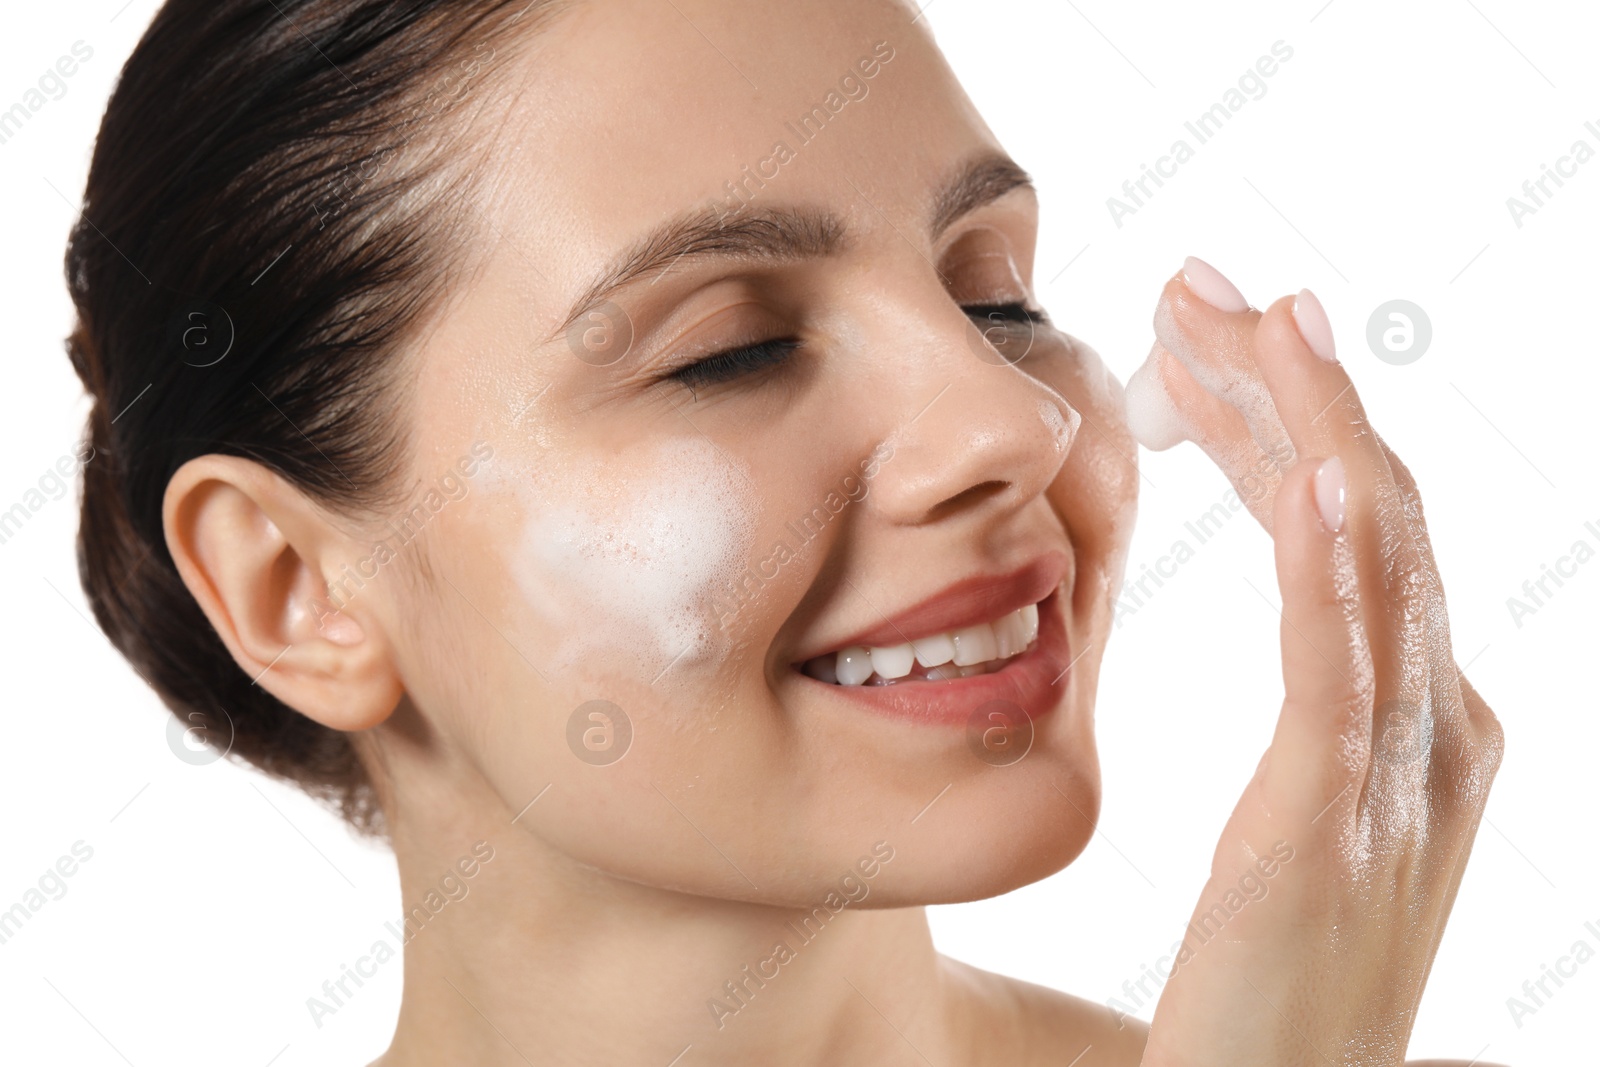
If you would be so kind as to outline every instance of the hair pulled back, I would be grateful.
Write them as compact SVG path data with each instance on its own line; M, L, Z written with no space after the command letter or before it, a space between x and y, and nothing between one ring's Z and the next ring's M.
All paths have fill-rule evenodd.
M231 754L304 788L366 834L384 833L381 807L348 735L318 724L272 697L237 665L180 578L164 541L161 504L169 479L187 460L209 452L247 457L266 465L318 501L346 514L391 507L407 454L402 346L486 241L472 224L474 169L466 131L488 74L507 60L513 42L554 7L543 0L168 0L121 71L97 135L80 215L70 233L64 269L78 318L66 344L73 365L94 402L87 426L78 554L80 579L99 626L181 722Z

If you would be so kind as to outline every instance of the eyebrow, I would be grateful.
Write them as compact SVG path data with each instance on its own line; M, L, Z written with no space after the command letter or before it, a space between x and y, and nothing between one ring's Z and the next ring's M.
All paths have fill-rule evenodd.
M678 216L648 233L603 270L575 301L554 337L562 336L574 324L636 279L669 268L685 258L713 257L771 263L784 263L837 255L851 245L852 235L846 220L831 212L812 208L761 208L740 214L737 219L710 207ZM937 188L927 229L934 242L963 217L1020 188L1035 189L1033 181L1025 170L1003 154L986 154L972 159L955 169Z
M942 236L956 221L1019 188L1036 189L1028 173L1008 157L1001 155L985 155L970 161L942 184L935 197L930 232L935 241Z

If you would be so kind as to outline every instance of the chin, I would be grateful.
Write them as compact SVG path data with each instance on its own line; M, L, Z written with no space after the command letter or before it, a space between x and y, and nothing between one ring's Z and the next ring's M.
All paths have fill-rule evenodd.
M884 907L958 903L994 897L1049 877L1070 865L1084 850L1093 836L1100 809L1100 773L1091 740L1089 746L1053 759L1036 752L1015 766L993 769L992 777L960 783L942 800L950 801L958 789L968 794L948 806L935 821L932 810L905 836L889 878L883 880L876 903Z

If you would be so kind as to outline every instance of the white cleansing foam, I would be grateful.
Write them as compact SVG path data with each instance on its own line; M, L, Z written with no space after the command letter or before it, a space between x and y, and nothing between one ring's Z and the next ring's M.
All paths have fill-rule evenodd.
M744 568L753 545L755 523L747 474L732 458L702 437L683 437L653 446L621 475L613 470L592 482L544 477L522 488L526 525L516 575L521 590L548 624L555 646L552 666L569 668L588 656L629 659L651 679L671 666L721 658L711 598Z

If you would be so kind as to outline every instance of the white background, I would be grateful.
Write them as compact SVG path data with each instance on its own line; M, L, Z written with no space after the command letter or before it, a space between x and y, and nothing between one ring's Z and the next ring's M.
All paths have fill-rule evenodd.
M1505 603L1600 522L1593 439L1599 352L1593 335L1600 159L1589 164L1519 229L1505 202L1581 137L1600 149L1600 93L1592 49L1600 28L1593 5L1461 0L1118 4L1105 0L935 0L926 15L983 114L1042 188L1046 214L1036 286L1057 321L1092 343L1124 378L1147 354L1155 295L1188 253L1219 265L1259 308L1305 285L1319 293L1373 419L1420 479L1450 599L1457 656L1505 723L1508 752L1422 1008L1411 1054L1557 1064L1593 1055L1600 959L1581 968L1546 1006L1515 1024L1505 1001L1600 925L1594 791L1600 560L1585 567L1519 628ZM167 715L89 622L71 554L76 515L71 495L46 507L0 550L0 639L9 696L0 780L7 832L0 860L0 910L11 905L80 838L94 855L0 952L0 1044L8 1061L89 1064L357 1064L383 1050L398 1007L400 964L391 963L319 1031L304 1001L373 940L400 903L391 859L294 792L227 763L190 767L167 748ZM1218 831L1269 738L1280 694L1270 543L1241 513L1114 633L1097 714L1106 788L1101 831L1082 859L1058 876L995 901L934 909L936 939L949 955L1105 1002L1169 948L1193 908ZM98 120L116 72L156 8L152 0L111 0L27 7L0 37L0 107L12 104L80 38L95 55L0 153L10 380L0 399L0 510L11 505L74 445L87 407L60 346L70 318L59 266ZM1143 456L1146 481L1130 571L1157 560L1228 487L1196 449ZM1120 229L1105 203L1160 154L1280 39L1295 52L1253 100ZM1395 297L1417 302L1433 321L1433 347L1407 367L1380 362L1364 344L1368 314Z

